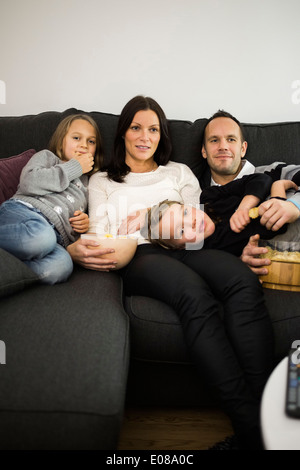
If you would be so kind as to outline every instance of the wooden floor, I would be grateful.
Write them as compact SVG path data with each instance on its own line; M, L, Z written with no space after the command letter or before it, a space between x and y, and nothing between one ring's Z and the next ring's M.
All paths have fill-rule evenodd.
M218 409L199 409L195 408L191 409L175 408L145 408L139 407L126 409L119 443L118 450L204 450L233 433L231 425L227 416Z

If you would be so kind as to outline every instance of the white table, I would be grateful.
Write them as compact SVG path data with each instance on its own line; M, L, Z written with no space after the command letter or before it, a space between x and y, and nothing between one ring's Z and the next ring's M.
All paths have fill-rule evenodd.
M261 406L261 422L263 439L266 450L300 450L300 419L288 417L285 412L285 402L287 375L288 358L286 357L279 363L272 373L265 387L263 394Z

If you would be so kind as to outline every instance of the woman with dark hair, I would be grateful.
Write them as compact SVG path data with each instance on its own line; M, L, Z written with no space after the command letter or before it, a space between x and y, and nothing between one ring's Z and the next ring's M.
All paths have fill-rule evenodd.
M113 160L107 169L109 178L119 182L123 181L125 176L132 170L130 168L126 163L124 159L124 136L127 130L130 126L133 118L138 111L143 110L152 110L158 117L160 128L160 139L154 158L157 165L165 165L169 160L171 149L171 142L169 138L168 125L163 110L156 101L149 97L137 96L126 104L122 112L122 116L119 120L114 143L114 149Z
M195 204L199 201L200 189L198 181L189 167L184 164L170 161L171 147L166 116L160 106L152 98L137 96L127 103L121 113L118 124L114 147L114 153L105 171L95 173L89 182L89 203L90 231L101 235L108 232L115 236L122 221L130 214L138 210L142 213L148 207L160 201L159 196L173 197L180 202L183 198L186 203Z
M218 250L166 250L159 246L154 246L138 233L137 251L131 262L120 271L123 278L125 294L153 297L172 306L180 319L189 352L199 372L213 389L231 420L241 449L253 449L262 448L259 427L259 407L262 391L273 365L273 337L270 319L265 307L262 288L256 275L234 255ZM170 161L171 144L168 135L166 116L156 102L148 98L134 97L121 112L115 146L115 154L106 171L94 174L89 181L89 203L90 231L102 234L109 232L115 235L122 220L135 210L145 209L165 199L171 199L181 203L195 205L199 200L200 190L198 180L186 165ZM82 256L75 250L74 260L89 268L109 271L107 264L101 264L101 258L96 262ZM219 302L224 308L224 320L220 318Z

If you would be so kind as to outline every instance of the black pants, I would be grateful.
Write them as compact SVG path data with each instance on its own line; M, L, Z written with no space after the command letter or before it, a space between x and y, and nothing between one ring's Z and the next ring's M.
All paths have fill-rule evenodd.
M273 365L273 334L271 322L264 302L263 291L257 276L238 258L228 253L219 250L173 251L150 245L143 245L138 247L135 257L122 273L126 295L140 295L156 298L172 306L180 318L189 352L199 371L214 388L237 433L243 433L259 424L259 405L262 392ZM223 307L224 315L220 316L220 301Z

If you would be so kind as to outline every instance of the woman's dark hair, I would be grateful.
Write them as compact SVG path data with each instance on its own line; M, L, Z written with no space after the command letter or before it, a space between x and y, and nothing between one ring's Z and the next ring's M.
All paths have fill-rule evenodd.
M160 140L156 151L154 157L155 162L159 165L166 165L170 159L171 149L172 151L171 141L169 135L168 122L164 112L158 103L153 98L141 96L136 96L127 103L120 114L115 138L113 155L110 162L106 168L109 178L117 182L123 182L126 175L130 172L130 168L125 162L125 154L126 154L124 137L132 122L136 113L142 111L151 110L155 112L158 117L160 125Z

